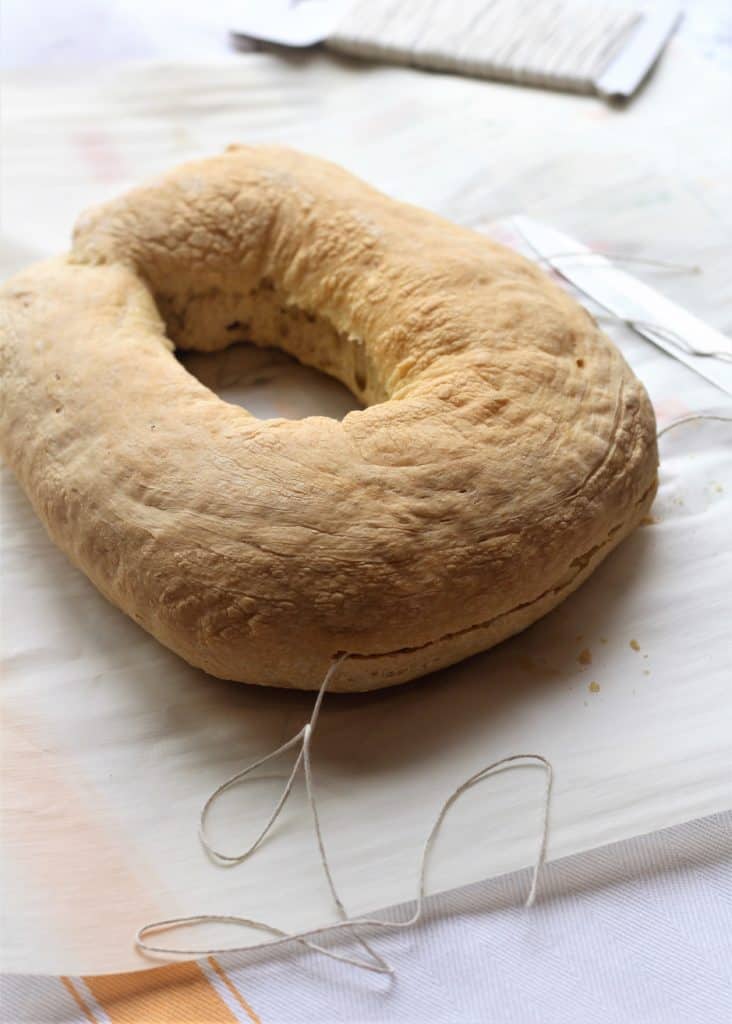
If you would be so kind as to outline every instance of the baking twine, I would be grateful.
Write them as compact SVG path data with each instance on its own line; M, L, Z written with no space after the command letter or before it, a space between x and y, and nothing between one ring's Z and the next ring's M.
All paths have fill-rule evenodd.
M625 7L596 5L580 0L429 0L357 0L327 41L327 46L359 57L385 59L397 63L590 93L597 91L594 85L639 22L639 12Z
M608 269L604 263L599 263L593 258L597 255L614 262L641 264L660 269L683 274L697 275L702 273L702 267L697 264L687 264L615 251L593 249L585 252L579 252L575 250L562 251L554 253L549 257L537 257L536 262L543 263L554 269L553 260L560 259L565 263L569 261L583 265L587 268L597 267L602 270Z
M216 862L230 865L245 861L260 846L281 814L301 767L304 773L307 798L313 822L321 866L338 912L339 921L325 926L290 933L261 921L234 915L203 914L173 918L147 924L136 933L135 944L141 952L167 956L183 955L196 957L277 946L294 940L335 960L377 973L394 974L394 969L374 950L360 933L361 929L383 928L400 929L411 928L421 919L426 895L426 873L431 852L447 813L462 795L490 776L515 768L534 765L543 769L545 776L543 811L539 848L525 905L532 906L536 896L539 872L545 861L548 835L548 822L553 773L550 762L538 754L516 754L494 762L476 772L455 789L442 806L424 846L419 869L416 908L412 916L402 921L391 921L373 917L350 917L335 885L322 832L316 798L311 759L311 746L325 694L337 670L350 655L344 652L333 660L320 686L310 719L292 738L272 752L233 775L214 790L202 806L199 822L199 838L208 855ZM212 806L224 792L244 779L261 766L298 745L299 751L280 797L266 825L249 847L240 853L230 854L217 850L207 837L207 818ZM274 938L251 946L232 946L221 948L176 948L158 945L146 940L148 936L182 927L206 924L234 924L269 933ZM370 956L371 960L340 954L313 941L319 934L347 931Z
M665 325L637 318L628 318L608 312L592 314L595 321L600 322L618 323L640 333L647 338L649 334L654 334L662 341L668 341L688 355L710 358L715 358L725 362L732 362L732 352L721 350L710 350L696 348L684 337Z
M657 438L660 438L668 432L682 425L698 421L712 421L732 423L732 416L728 416L721 414L712 414L700 413L698 414L690 414L668 424L657 432Z
M413 915L402 922L373 917L350 917L335 885L322 832L312 769L311 748L325 694L338 669L350 655L344 652L334 658L322 682L309 720L290 740L233 775L217 787L205 801L199 816L199 839L210 858L219 864L233 865L245 861L260 847L282 813L301 768L304 773L307 799L312 817L321 866L340 919L328 925L295 932L288 932L262 921L235 915L203 914L172 918L146 924L135 934L135 946L143 953L170 957L183 956L198 957L274 947L295 941L334 960L362 969L383 974L395 974L394 969L368 942L360 932L364 929L406 929L416 925L422 916L426 894L426 873L432 849L449 810L464 794L490 776L519 767L536 766L544 770L545 782L540 840L525 906L531 908L536 898L539 873L546 859L553 772L552 764L542 755L531 753L509 755L482 768L454 789L442 806L425 842L419 867L416 906ZM262 766L299 745L299 751L281 794L265 826L251 845L241 852L233 854L222 852L211 843L206 832L209 811L221 795ZM149 942L148 936L182 927L212 924L232 924L268 933L274 938L253 945L220 947L176 948ZM321 935L344 931L357 940L370 959L342 954L311 940ZM658 438L684 424L704 420L732 423L732 415L698 413L686 416L667 425L657 432Z
M562 266L553 261L561 259L564 265L570 260L586 269L606 270L608 265L593 258L597 256L617 262L636 263L683 274L696 275L702 273L702 268L695 264L691 265L658 259L596 249L583 252L571 251L554 253L550 256L544 256L525 234L519 229L521 236L533 252L532 261L551 269L566 280L573 283L562 270ZM659 340L669 342L688 355L720 359L726 362L732 362L732 353L722 350L697 349L684 337L666 325L638 318L624 317L609 311L590 295L584 292L604 312L591 314L595 321L620 324L646 336L654 333Z
M534 261L551 269L566 279L561 266L555 264L555 260L562 259L562 265L565 266L569 260L585 269L596 267L599 271L607 269L606 264L597 262L593 257L598 256L618 262L635 263L679 273L693 275L702 273L701 266L682 264L663 260L595 250L584 253L570 252L553 254L551 257L537 256ZM620 324L638 332L649 332L656 335L662 341L667 341L689 355L719 359L723 361L732 362L732 353L721 350L698 349L684 337L666 325L638 318L627 318L604 309L603 312L592 313L594 321ZM591 301L596 302L590 295Z

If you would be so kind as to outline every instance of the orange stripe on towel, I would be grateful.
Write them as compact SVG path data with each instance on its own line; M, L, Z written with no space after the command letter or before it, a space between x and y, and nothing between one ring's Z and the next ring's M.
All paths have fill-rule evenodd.
M262 1024L261 1019L240 993L231 981L223 968L213 956L207 958L212 969L214 970L233 997L245 1012L253 1024Z
M70 978L62 975L59 979L64 986L82 1011L90 1024L99 1024L99 1021L76 988Z
M238 1024L237 1019L222 1000L199 966L192 961L144 971L86 977L85 981L95 998L114 1024Z

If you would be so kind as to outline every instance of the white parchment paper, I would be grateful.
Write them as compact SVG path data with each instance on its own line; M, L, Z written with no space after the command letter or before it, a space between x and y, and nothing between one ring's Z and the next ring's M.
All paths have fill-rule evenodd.
M215 152L232 140L284 141L341 161L385 190L512 241L496 217L521 210L554 223L590 244L703 265L702 276L649 275L648 280L722 329L730 328L728 192L730 152L724 141L724 81L707 67L696 90L685 88L694 60L673 47L656 78L631 110L621 113L588 100L388 68L375 70L323 58L289 60L255 54L216 67L148 66L59 77L14 73L5 87L2 266L4 273L64 248L77 211L185 158ZM490 761L515 752L540 752L557 770L548 855L560 856L719 810L730 805L730 632L732 428L725 423L687 425L661 439L661 485L652 516L561 608L523 634L484 655L409 686L373 695L327 699L314 749L324 828L337 881L351 912L372 910L412 898L421 845L443 800L459 781ZM249 914L290 930L334 919L301 791L266 846L249 863L232 870L212 867L198 844L195 825L202 800L221 779L292 735L309 714L312 697L221 682L190 668L110 606L50 543L8 472L2 487L4 663L2 905L4 970L91 973L144 966L132 946L132 933L149 919L198 912ZM429 887L441 890L528 864L535 855L541 806L541 775L528 770L490 780L456 807L438 844ZM259 415L343 414L354 402L341 388L277 355L242 353L190 364L228 400L243 401ZM724 394L626 330L612 334L648 387L661 423L699 408L732 409ZM234 849L252 837L271 807L276 784L263 782L228 792L212 819L217 842Z

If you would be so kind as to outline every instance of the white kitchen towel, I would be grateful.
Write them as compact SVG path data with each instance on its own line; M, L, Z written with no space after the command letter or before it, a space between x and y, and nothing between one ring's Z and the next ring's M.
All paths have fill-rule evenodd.
M618 843L553 863L543 873L539 901L528 911L521 906L530 872L518 872L432 899L428 917L412 932L375 936L373 945L397 967L393 978L362 972L292 946L278 951L219 958L214 965L201 960L197 985L191 985L192 971L156 970L144 989L138 977L60 979L52 976L6 976L0 986L1 1024L151 1024L155 1022L210 1024L195 1007L193 996L210 982L214 987L207 1000L216 1019L251 1024L557 1024L728 1024L732 1015L732 812Z

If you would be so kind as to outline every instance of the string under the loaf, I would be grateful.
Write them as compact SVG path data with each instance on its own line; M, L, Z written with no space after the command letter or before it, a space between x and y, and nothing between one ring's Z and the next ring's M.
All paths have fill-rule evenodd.
M599 322L617 323L639 332L655 334L662 340L670 342L682 351L690 355L707 358L715 358L725 362L732 362L732 352L721 350L715 350L699 349L694 346L684 337L665 325L638 318L628 318L605 311L601 313L593 313L593 318Z
M698 414L690 414L672 422L658 431L657 438L661 437L671 430L688 423L700 421L712 421L732 423L732 416L728 416L721 414L714 414L700 413Z
M598 263L593 257L599 255L614 262L643 264L652 267L679 273L696 275L702 273L702 268L697 264L686 264L654 258L640 256L632 254L596 248L585 252L574 250L553 253L551 257L537 257L535 261L554 269L553 260L562 259L563 263L571 262L586 267L597 266L599 270L606 269L606 265L602 262Z
M336 923L291 934L267 923L236 915L202 914L163 920L145 925L137 933L134 944L143 952L166 956L202 956L275 946L296 941L333 959L377 973L393 973L392 968L369 944L360 932L364 929L402 929L414 926L422 916L426 890L426 873L432 848L449 810L462 795L490 776L513 768L532 765L541 767L546 774L540 842L525 906L531 906L536 898L539 872L545 861L548 836L549 811L553 774L550 762L538 754L517 754L496 761L479 770L455 789L442 806L424 845L419 870L415 912L404 921L392 921L371 917L350 918L335 885L321 828L312 768L311 745L325 694L336 671L349 655L343 653L332 662L321 685L309 721L289 740L274 751L233 775L214 790L203 805L199 822L199 838L211 859L224 864L237 864L251 856L264 840L280 815L289 796L300 768L304 771L306 794L312 817L321 865L340 918ZM244 851L233 854L220 851L209 841L206 831L208 814L213 804L222 793L245 778L257 769L300 743L300 748L281 795L267 823L257 837ZM145 940L151 934L183 927L222 923L239 925L268 933L273 938L253 946L230 946L222 948L180 948L161 946ZM358 942L371 959L349 956L325 947L312 940L323 934L345 931Z
M536 85L587 92L595 92L595 84L637 24L641 15L635 10L614 5L599 5L583 0L426 0L358 0L349 10L328 41L328 46L357 56Z
M637 262L682 273L695 274L701 273L701 267L629 255L604 253L599 250L582 252L555 253L550 256L544 256L522 232L522 236L533 252L532 261L549 268L565 279L572 283L556 260L561 259L564 266L570 257L573 262L585 266L592 266L594 255L625 262ZM666 325L638 318L626 317L610 312L603 307L603 312L593 313L594 319L600 322L618 323L638 332L654 333L662 340L668 341L687 354L701 357L716 358L726 362L732 362L732 353L724 350L697 349L687 339ZM606 265L602 263L594 263L599 270L606 269Z

